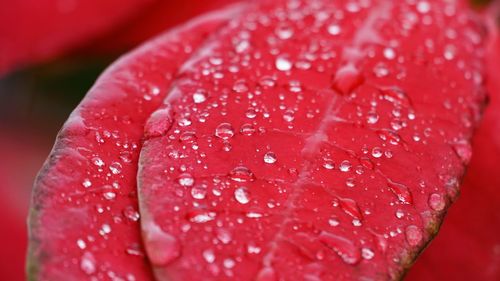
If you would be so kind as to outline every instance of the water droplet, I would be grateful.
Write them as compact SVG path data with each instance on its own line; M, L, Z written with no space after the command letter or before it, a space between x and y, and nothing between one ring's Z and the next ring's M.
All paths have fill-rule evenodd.
M144 236L146 249L149 258L152 263L157 266L165 266L170 263L176 259L180 256L180 245L176 237L171 234L165 232L156 224L152 222L147 222L144 227Z
M264 162L268 164L274 164L277 160L277 158L274 152L267 152L264 156Z
M388 181L388 186L393 193L398 197L399 201L405 204L413 204L413 200L412 195L410 191L407 186L402 184L393 182L389 180Z
M344 172L348 172L350 171L352 166L350 162L347 160L345 160L341 162L339 166L340 171Z
M206 185L198 185L193 187L192 186L191 192L191 196L195 199L200 199L200 200L205 198L207 193L207 189Z
M341 27L339 25L335 24L330 24L332 25L329 25L327 29L329 34L334 35L334 36L339 35L341 31Z
M423 14L427 13L429 12L431 7L430 6L429 2L425 1L421 1L417 3L417 11Z
M345 263L352 265L357 264L361 258L361 254L359 249L353 242L346 238L324 231L319 234L319 241L323 243L328 247L335 251L341 258Z
M255 129L253 125L251 124L243 124L240 129L240 133L246 136L252 136L255 131Z
M382 149L378 147L376 147L372 149L372 156L376 158L380 158L383 154Z
M371 260L375 255L375 254L371 249L367 248L362 248L362 257L367 260Z
M292 64L287 58L283 57L278 57L275 62L275 65L278 70L283 71L288 71L292 68Z
M280 39L284 40L288 39L292 37L294 32L292 28L288 26L283 25L280 25L275 29L275 33Z
M444 198L444 197L439 194L435 193L434 193L429 196L429 198L428 203L431 208L436 211L443 211L446 206L446 202Z
M94 256L89 252L85 252L82 256L80 263L80 267L82 271L89 275L95 273L96 269L96 262Z
M193 99L194 103L198 104L206 101L207 97L206 93L203 91L196 91L193 95Z
M333 160L329 159L325 159L323 165L324 168L328 170L331 170L335 168L335 164L334 164Z
M77 241L77 245L81 250L82 248L82 250L86 248L86 246L87 246L85 241L81 239L78 239Z
M389 60L393 60L396 56L396 55L395 51L391 48L385 48L383 52L385 58Z
M234 131L232 125L228 123L222 123L216 128L215 132L215 136L224 140L230 139L230 138L234 136Z
M339 69L336 73L333 82L333 89L337 91L340 94L346 95L351 93L355 89L361 85L365 81L359 70L353 65L349 64Z
M411 225L406 228L406 239L410 246L415 247L422 243L423 238L423 234L421 230L417 226L413 225Z
M462 162L463 164L467 165L470 161L472 157L472 148L469 142L465 141L461 141L453 145L453 148L455 152Z
M194 179L192 175L188 173L182 173L178 178L178 183L182 186L189 187L193 185L194 183Z
M134 207L130 206L127 206L123 211L123 215L127 218L132 221L138 221L140 217L140 214L136 211Z
M202 256L203 254L203 257L207 263L213 263L215 260L216 259L213 250L209 249L208 249L204 251L203 250Z
M204 212L200 213L190 214L190 221L197 223L203 223L214 220L216 216L216 213L214 212Z
M334 218L330 218L328 221L329 225L335 227L339 225L341 223L337 220L339 219Z
M234 194L235 198L238 202L242 204L246 204L249 203L250 199L249 198L249 194L245 187L240 187L236 189L235 188Z
M230 172L230 179L237 182L248 182L253 181L255 180L255 176L252 172L251 170L244 166L239 166L235 168Z
M363 217L358 205L353 199L345 198L340 198L339 196L338 201L340 206L343 211L347 214L356 219L361 221Z
M112 173L116 175L121 173L122 167L122 165L121 164L117 162L113 162L109 167L109 169Z
M82 186L86 188L88 188L92 186L92 182L88 179L86 179L82 182Z

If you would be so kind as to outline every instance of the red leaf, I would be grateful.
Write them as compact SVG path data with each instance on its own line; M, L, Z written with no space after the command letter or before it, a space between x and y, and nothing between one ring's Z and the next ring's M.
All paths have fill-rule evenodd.
M500 185L500 175L497 170L500 165L500 134L500 81L500 39L497 25L493 38L487 56L489 79L487 80L488 90L490 94L490 104L486 111L480 127L473 139L473 157L465 177L460 198L450 210L438 236L420 258L407 276L407 280L448 280L465 281L469 280L486 281L495 281L500 279L500 253L499 249L500 241L500 215L498 208L500 201L500 193L498 189Z
M158 107L164 97L177 69L207 36L237 11L233 9L204 17L162 36L122 59L105 72L67 122L58 137L54 150L42 170L35 184L30 221L30 248L28 266L32 280L86 280L90 274L100 280L116 279L129 280L147 280L151 278L148 264L142 252L139 234L135 178L144 122L154 109Z
M362 6L350 1L293 1L286 4L281 1L259 5L233 21L202 46L195 56L183 65L163 106L153 114L146 128L146 137L139 166L138 183L144 242L158 280L234 280L325 280L398 279L437 231L447 206L457 197L458 185L470 156L470 137L477 123L484 100L482 55L484 51L480 26L469 18L469 11L460 4L445 1L421 2L413 5L400 1L381 0Z

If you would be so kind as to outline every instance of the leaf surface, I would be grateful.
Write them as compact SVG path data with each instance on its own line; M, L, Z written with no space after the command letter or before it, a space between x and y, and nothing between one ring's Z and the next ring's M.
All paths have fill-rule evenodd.
M144 244L158 280L230 280L383 280L400 278L436 232L448 205L456 198L460 181L471 154L470 139L479 119L485 96L483 85L483 31L465 6L460 3L441 1L409 3L401 1L378 0L360 3L349 1L277 1L261 3L226 25L217 36L203 44L191 59L183 65L164 103L148 120L139 167L138 184Z
M161 102L178 68L207 36L236 13L240 8L234 7L214 14L209 14L152 41L121 59L103 74L63 127L52 152L35 183L30 218L30 243L28 266L31 280L152 280L148 264L142 250L138 221L139 217L135 184L138 154L140 150L144 121Z

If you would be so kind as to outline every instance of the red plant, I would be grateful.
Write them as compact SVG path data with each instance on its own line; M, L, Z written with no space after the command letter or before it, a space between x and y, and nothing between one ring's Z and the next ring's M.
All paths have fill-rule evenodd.
M277 1L240 4L197 19L150 42L118 61L105 72L64 126L53 151L36 181L30 218L29 273L33 280L123 279L128 280L201 280L318 280L397 279L402 277L437 231L449 205L457 198L460 181L472 154L470 139L479 122L485 99L485 80L490 79L489 92L499 92L495 77L499 52L485 46L493 37L464 3L441 1L408 3L388 0L352 2L346 1ZM491 220L498 229L499 217L490 211L498 201L494 181L484 176L485 171L495 172L498 157L490 157L491 149L498 149L496 111L490 110L475 139L474 156L465 189L479 185L485 189L457 205L440 238L409 276L415 280L454 274L455 279L495 280L498 275L496 245L498 240L492 231L483 230L468 236L467 227L482 227ZM121 25L137 4L145 13L135 16L136 31L115 38L118 45L103 43L93 45L114 49L143 40L171 22L149 13L169 9L170 3L147 4L130 1L113 17L69 34L57 24L69 22L69 17L56 17L46 25L57 40L32 32L3 46L6 59L0 62L0 73L27 63L47 59ZM467 243L482 260L469 262L462 272L453 270L462 259L446 258L461 243ZM16 19L6 15L4 27ZM492 109L500 106L493 95ZM197 13L213 6L201 5ZM87 13L77 14L84 17L95 11L89 8ZM484 217L472 223L474 214ZM489 270L477 271L487 263ZM16 35L0 29L0 34Z

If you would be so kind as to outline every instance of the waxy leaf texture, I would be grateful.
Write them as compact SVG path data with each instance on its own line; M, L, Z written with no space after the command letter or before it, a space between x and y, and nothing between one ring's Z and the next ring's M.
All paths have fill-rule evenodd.
M259 5L229 23L215 39L209 40L181 69L162 107L153 114L148 122L139 166L138 185L144 244L158 280L230 280L377 280L398 279L436 232L446 208L456 198L459 183L471 153L469 141L484 102L482 30L468 17L465 7L444 1L408 3L391 1L368 1L357 4L351 1L277 1Z
M135 178L144 122L154 109L158 107L164 97L177 69L206 36L236 12L236 7L214 15L208 15L162 36L120 60L105 72L64 126L58 137L55 147L35 183L30 218L30 245L28 261L30 280L147 280L153 279L142 250L138 223L139 215L137 206Z
M63 128L52 154L36 182L31 218L30 271L33 280L150 280L154 277L158 280L399 280L437 231L448 206L455 200L464 170L471 157L470 141L485 102L484 75L484 30L464 4L452 1L325 1L261 1L221 11L157 38L124 58L105 72Z

